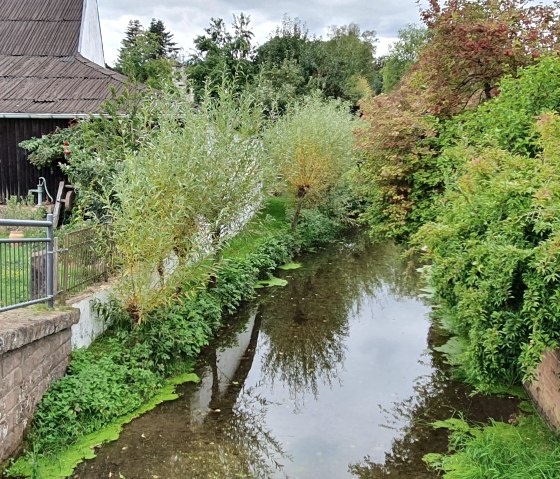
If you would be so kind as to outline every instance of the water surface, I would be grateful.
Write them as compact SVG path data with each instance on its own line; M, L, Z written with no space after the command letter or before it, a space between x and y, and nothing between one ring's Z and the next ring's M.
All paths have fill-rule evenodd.
M429 308L418 295L415 265L403 261L394 245L373 245L359 236L302 258L303 269L278 273L290 282L286 287L269 289L232 319L214 345L206 351L198 367L201 384L183 386L181 399L166 403L126 427L119 441L101 447L97 458L81 465L75 475L81 478L120 477L128 479L245 478L337 479L342 478L400 478L419 479L437 477L424 468L421 458L425 453L446 450L446 433L430 428L429 422L462 412L473 420L502 419L515 412L515 400L470 396L468 388L452 381L442 360L429 346L440 341L430 323Z

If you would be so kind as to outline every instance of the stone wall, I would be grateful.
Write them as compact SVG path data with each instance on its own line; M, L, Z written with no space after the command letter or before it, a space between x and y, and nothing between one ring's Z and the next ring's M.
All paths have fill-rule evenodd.
M531 384L526 384L526 388L540 412L547 422L555 429L560 430L560 349L546 353L541 363L537 369L535 379Z
M67 367L71 350L71 326L79 320L79 311L74 309L62 311L41 311L30 308L26 308L6 313L0 313L0 463L16 452L21 444L24 432L32 416L36 406L52 381L62 377Z

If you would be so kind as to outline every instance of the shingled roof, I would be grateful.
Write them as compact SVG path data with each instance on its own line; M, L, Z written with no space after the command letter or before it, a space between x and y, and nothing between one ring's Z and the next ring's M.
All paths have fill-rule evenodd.
M33 117L37 116L70 117L81 116L97 112L102 102L111 97L111 88L121 92L127 81L126 77L102 66L103 55L96 0L0 0L0 92L0 117ZM99 63L87 59L86 54Z

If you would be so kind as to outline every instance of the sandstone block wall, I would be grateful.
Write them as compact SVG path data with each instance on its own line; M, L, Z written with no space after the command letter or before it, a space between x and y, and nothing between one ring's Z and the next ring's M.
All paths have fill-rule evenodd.
M63 376L67 367L71 350L71 326L79 320L79 310L57 311L42 311L26 308L11 312L0 314L0 464L17 450L22 442L24 432L30 421L36 406L51 383Z
M536 372L536 378L532 383L526 384L526 388L540 412L550 425L556 429L560 430L560 349L548 352L544 357Z

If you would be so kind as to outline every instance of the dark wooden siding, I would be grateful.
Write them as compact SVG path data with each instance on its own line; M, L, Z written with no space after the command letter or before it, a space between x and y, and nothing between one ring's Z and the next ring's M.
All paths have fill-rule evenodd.
M66 178L57 166L39 169L27 161L26 152L18 146L19 142L34 137L39 137L43 134L50 133L58 127L64 128L68 126L69 120L51 119L0 119L0 201L15 194L20 197L27 195L28 190L36 188L39 176L45 177L51 195L55 197L58 182Z

